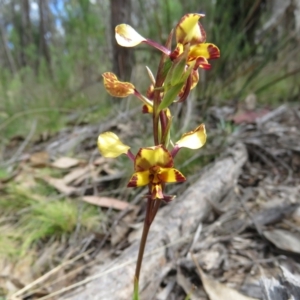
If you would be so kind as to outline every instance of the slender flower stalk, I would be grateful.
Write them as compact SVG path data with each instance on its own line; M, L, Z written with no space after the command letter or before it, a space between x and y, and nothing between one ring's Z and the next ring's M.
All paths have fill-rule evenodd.
M204 14L185 14L171 32L165 45L161 45L152 40L145 38L127 24L119 24L115 30L117 43L124 47L133 47L143 43L153 47L162 53L155 77L148 66L146 70L150 78L150 85L145 95L139 92L131 82L120 82L115 74L109 72L103 73L104 85L109 94L115 97L122 98L133 95L143 103L141 113L152 113L152 121L154 146L142 146L135 155L131 152L130 147L122 142L117 135L111 132L101 133L98 138L98 148L103 157L117 157L124 154L134 163L134 171L127 186L132 187L148 186L148 191L144 197L147 201L146 211L142 236L141 238L134 279L134 299L138 299L139 282L142 263L148 234L162 201L171 202L176 196L166 194L165 190L168 183L180 183L186 180L185 176L174 167L174 159L181 148L198 149L204 146L206 139L205 125L201 124L193 130L184 134L169 151L171 125L174 121L169 107L179 102L187 101L189 93L197 84L199 80L198 68L208 69L211 67L208 61L220 57L220 52L217 46L206 42L206 33L199 20ZM175 35L176 47L171 49L173 35Z

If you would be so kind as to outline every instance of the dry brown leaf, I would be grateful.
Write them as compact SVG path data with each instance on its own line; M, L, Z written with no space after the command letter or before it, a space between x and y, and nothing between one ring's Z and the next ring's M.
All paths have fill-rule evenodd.
M90 196L86 196L82 198L85 201L91 204L107 208L113 207L111 208L118 210L123 210L129 207L133 207L130 203L113 198L107 197Z
M94 160L93 164L98 166L104 164L104 163L113 161L114 160L110 158L106 158L102 156L98 157L98 158Z
M87 172L86 172L76 179L73 183L74 186L77 186L84 182L87 179L92 179L93 183L94 182L100 172L99 170L94 167L96 166L89 165L88 168Z
M90 171L91 167L92 166L88 166L81 168L77 168L71 171L71 172L64 176L63 180L65 184L69 184L74 181L86 174L86 173Z
M32 154L29 159L30 163L32 167L44 167L48 165L49 163L50 157L48 152L43 151L41 152L37 152Z
M254 111L238 111L235 116L232 117L232 119L235 124L250 123L255 123L256 120L268 114L269 110L265 109L260 109L262 110Z
M192 257L196 265L202 281L203 286L210 300L258 300L258 299L246 296L233 289L210 278L203 272L193 255L192 256Z
M61 169L69 169L69 168L77 166L80 162L78 159L67 157L61 157L51 164L52 168L53 167Z
M300 235L286 230L278 229L273 229L275 230L263 231L264 236L278 248L284 250L296 253L300 253Z
M112 228L111 235L111 245L114 247L126 237L128 232L132 229L131 224L133 224L133 223L136 218L138 210L134 209L121 219L116 226ZM138 230L134 230L133 232L137 232L140 240L141 235ZM128 240L131 244L131 242L128 236Z
M65 184L63 179L54 178L52 177L43 175L43 177L40 177L40 178L60 192L65 195L68 196L75 193L78 190L74 187L72 187L68 186Z

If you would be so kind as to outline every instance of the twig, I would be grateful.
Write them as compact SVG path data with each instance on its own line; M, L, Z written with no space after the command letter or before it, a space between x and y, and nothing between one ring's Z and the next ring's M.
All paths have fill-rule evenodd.
M265 115L262 117L258 119L257 119L256 123L258 127L262 126L265 123L278 116L282 114L287 111L287 106L285 105L281 105L281 106Z
M200 223L199 224L196 231L194 235L194 237L189 250L187 256L188 258L189 256L189 254L193 252L195 246L199 238L202 231L203 226L202 222Z

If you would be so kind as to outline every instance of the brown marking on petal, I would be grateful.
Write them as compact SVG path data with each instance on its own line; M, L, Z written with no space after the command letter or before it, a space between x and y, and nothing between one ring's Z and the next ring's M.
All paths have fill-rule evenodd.
M201 35L201 40L200 38L199 43L204 43L206 39L206 33L204 29L204 28L200 22L198 22L198 25L200 29Z
M162 148L167 156L168 156L167 161L166 163L160 166L160 167L167 168L171 168L175 165L174 164L173 158L170 152L162 145L155 146L158 148Z
M182 133L181 139L185 137L186 136L188 136L194 134L196 132L200 131L204 131L205 134L205 124L201 123L203 124L201 124L193 130L190 131L183 134Z
M152 83L148 88L146 94L146 95L149 100L153 100L154 96L154 86Z
M137 154L136 155L134 164L134 168L136 172L143 171L150 168L151 167L147 160L143 157L142 153L144 149L153 149L150 147L146 147L144 148L140 148ZM146 167L145 169L143 165L147 166Z
M130 180L128 184L127 183L127 187L137 187L138 176L137 175L133 175Z
M210 57L209 59L216 59L220 57L220 50L215 45L211 44L210 44L207 49L209 53Z
M177 46L174 51L169 55L171 56L169 56L172 61L176 59L181 53L180 47Z
M208 62L207 59L206 59L203 57L197 57L196 62L194 68L194 69L198 69L199 67L207 70L211 68L211 66Z
M142 108L142 113L147 114L145 113L153 113L151 112L150 112L149 107L148 105L143 105Z
M177 102L184 102L187 98L190 92L192 83L192 75L190 74L187 80L185 85L181 91L179 95L180 98L179 99Z
M182 182L186 181L186 179L182 173L177 170L174 170L175 174L176 182Z

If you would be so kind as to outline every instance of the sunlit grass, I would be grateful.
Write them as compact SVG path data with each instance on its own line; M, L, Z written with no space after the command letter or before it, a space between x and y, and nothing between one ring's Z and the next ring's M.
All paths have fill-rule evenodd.
M80 224L80 230L79 235L90 232L99 232L100 225L104 218L103 214L94 206L79 202L82 200L68 199L54 199L44 197L49 191L49 187L42 187L40 182L34 191L11 183L3 194L0 203L0 228L1 232L0 245L0 255L10 257L23 257L30 248L34 249L35 245L46 242L50 238L60 241L63 240L67 241L75 230L77 225ZM37 191L43 191L43 194L36 194Z

